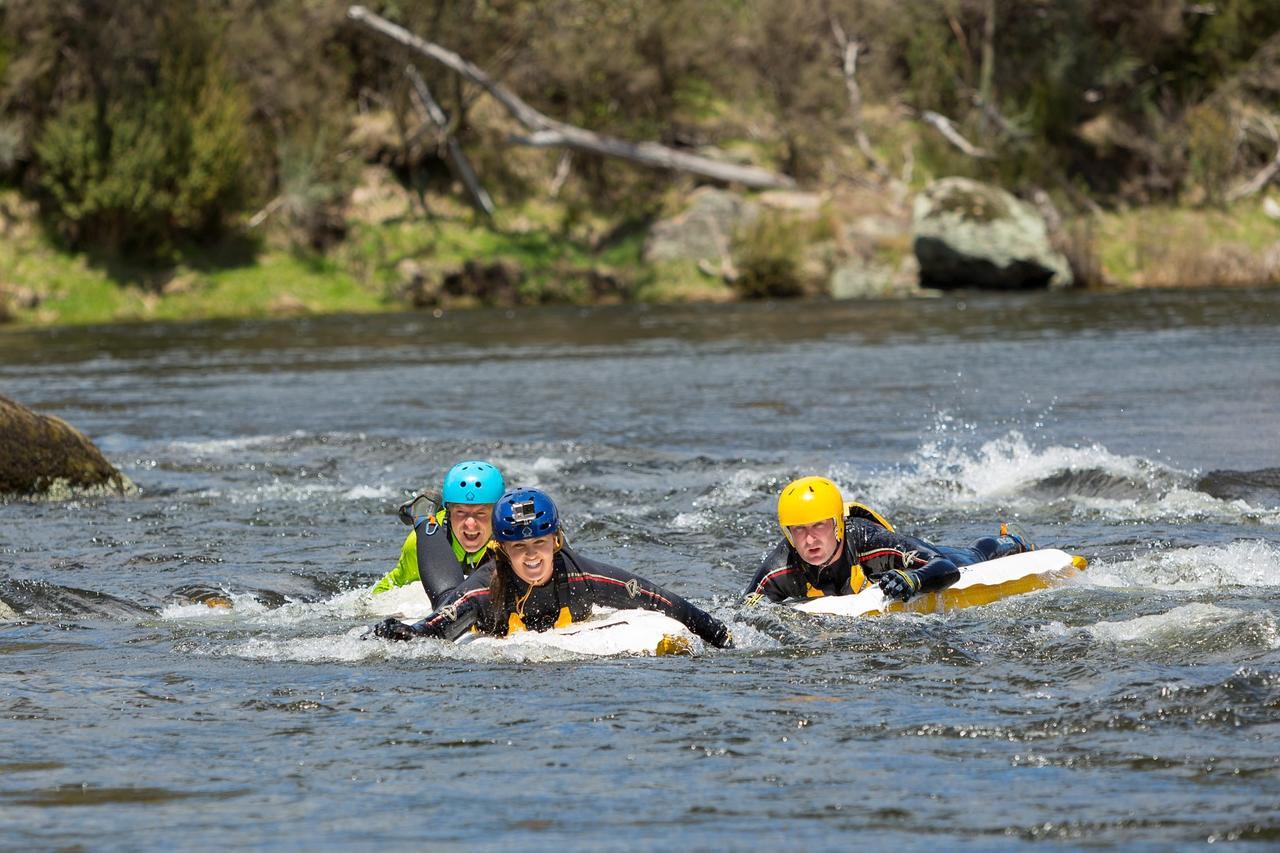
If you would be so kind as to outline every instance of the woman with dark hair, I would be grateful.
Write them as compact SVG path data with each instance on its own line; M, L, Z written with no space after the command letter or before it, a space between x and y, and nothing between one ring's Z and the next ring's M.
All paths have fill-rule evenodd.
M471 629L498 637L524 630L543 631L588 619L594 606L657 611L680 622L712 646L731 646L731 634L723 623L681 597L627 571L579 555L565 544L556 506L550 497L536 489L518 489L506 492L493 507L493 536L498 544L492 558L484 563L430 615L412 626L390 618L374 628L377 636L404 641L419 636L454 639Z

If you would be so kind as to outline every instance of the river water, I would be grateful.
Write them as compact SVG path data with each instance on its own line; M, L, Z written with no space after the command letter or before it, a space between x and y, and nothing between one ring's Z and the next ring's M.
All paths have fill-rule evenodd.
M137 497L0 505L0 598L18 617L0 624L0 838L11 848L484 848L1015 848L1043 839L1073 846L1168 847L1235 839L1280 842L1280 290L959 296L919 301L537 310L7 332L0 336L0 392L79 426L141 487ZM361 639L373 617L362 592L393 564L405 532L393 510L408 492L467 456L499 463L511 484L539 485L558 499L570 538L582 553L638 571L732 622L739 648L680 657L588 658ZM1066 586L960 612L857 620L811 616L774 606L743 613L736 600L775 537L774 498L787 480L822 473L908 531L956 545L1015 520L1039 543L1088 556L1090 570ZM214 592L231 598L231 609L199 604Z

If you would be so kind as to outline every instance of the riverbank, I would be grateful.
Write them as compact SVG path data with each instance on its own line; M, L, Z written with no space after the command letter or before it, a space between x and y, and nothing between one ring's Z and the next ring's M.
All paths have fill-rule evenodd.
M370 201L350 209L344 237L322 253L300 250L269 234L242 236L219 247L186 253L170 267L146 267L59 249L40 229L33 206L13 192L0 194L0 323L7 327L271 317L473 307L489 304L593 304L627 302L728 302L751 297L725 270L687 261L647 261L644 247L650 222L619 222L547 201L500 209L492 222L481 221L451 197L433 196L417 201L385 182L369 191ZM1064 221L1058 239L1092 289L1280 285L1280 229L1272 205L1254 197L1227 209L1139 208ZM812 258L838 253L871 256L885 270L910 270L911 240L903 206L865 193L815 196L820 206L801 233L781 227L752 233L752 262L764 268L822 266ZM874 221L876 233L854 248L838 245L850 222ZM832 290L820 269L798 290L806 295L829 296ZM914 289L900 284L876 295L910 295ZM667 207L676 214L688 199L674 196Z

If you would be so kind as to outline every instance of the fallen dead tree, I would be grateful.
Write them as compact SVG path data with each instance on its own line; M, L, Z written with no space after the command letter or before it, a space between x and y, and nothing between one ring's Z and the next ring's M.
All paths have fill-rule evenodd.
M443 109L433 97L427 84L415 67L409 64L406 69L406 73L422 108L443 139L444 148L451 168L464 185L472 201L472 205L486 216L492 218L494 214L494 206L491 198L480 182L463 150L451 131L449 121Z
M788 176L756 167L733 164L681 151L653 142L633 142L603 135L555 120L538 111L475 65L448 49L419 37L359 5L348 8L348 18L385 38L443 65L484 89L500 103L530 134L511 138L518 143L542 147L559 147L629 160L650 167L688 173L727 183L736 183L752 189L793 188L796 182Z

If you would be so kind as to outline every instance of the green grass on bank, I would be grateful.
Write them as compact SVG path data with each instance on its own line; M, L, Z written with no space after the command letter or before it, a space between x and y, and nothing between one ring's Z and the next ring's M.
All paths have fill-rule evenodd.
M430 217L407 213L381 221L354 221L345 239L322 257L297 254L285 248L244 244L188 255L174 268L150 269L57 249L31 220L2 215L22 207L15 193L0 193L0 323L14 326L259 317L403 310L411 306L405 287L409 271L438 278L470 261L510 261L524 272L520 295L533 303L548 295L556 301L587 303L624 299L649 302L726 301L736 298L734 290L688 261L649 266L642 262L644 227L618 227L600 217L592 220L546 201L500 211L494 224L479 223L467 210L436 200ZM1254 198L1226 210L1146 208L1093 216L1087 228L1089 248L1110 287L1145 287L1280 284L1280 223L1264 214L1261 200ZM603 274L619 288L603 297L587 284ZM895 242L895 251L910 253L910 240Z
M1091 235L1094 251L1111 285L1123 287L1147 287L1264 285L1280 283L1280 223L1266 214L1259 199L1246 199L1227 209L1149 207L1102 215L1094 219Z
M568 229L556 219L563 214L554 208L530 206L517 211L501 212L495 224L480 224L468 212L417 218L406 216L379 223L353 223L345 239L322 257L298 254L285 248L243 247L188 254L177 266L158 270L59 250L30 222L11 224L0 239L0 300L7 299L9 324L42 325L277 316L402 310L410 305L405 290L406 262L425 275L440 277L470 261L509 260L525 272L521 292L536 302L541 291L553 289L558 300L590 302L594 295L576 282L592 272L612 275L623 283L629 296L643 298L644 287L665 296L669 292L651 288L656 272L640 268L643 233L639 230L598 245L587 228ZM692 299L702 295L689 287Z
M282 252L266 252L250 264L206 271L180 266L161 275L151 272L123 276L80 255L63 253L35 238L17 241L0 241L0 267L10 270L5 275L7 289L35 296L35 305L19 304L10 308L14 323L40 325L87 324L136 321L279 316L283 314L377 311L383 308L382 300L331 264L316 265Z

